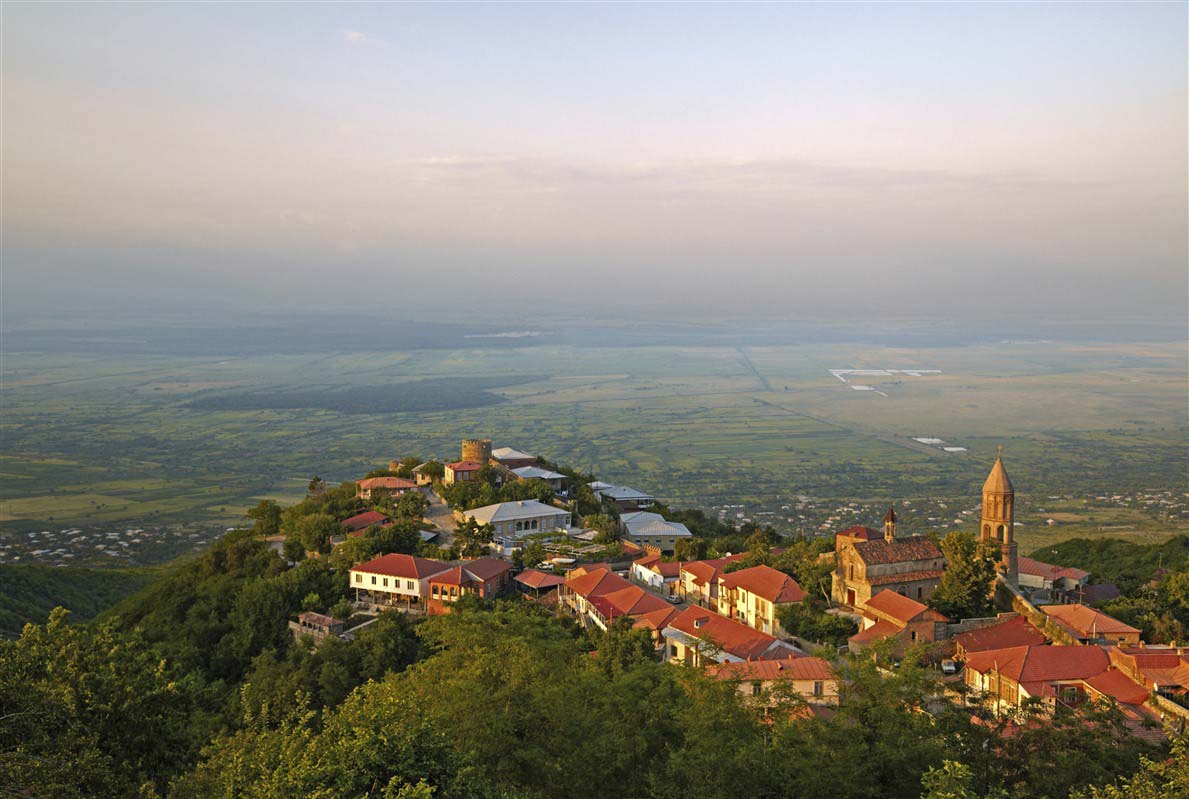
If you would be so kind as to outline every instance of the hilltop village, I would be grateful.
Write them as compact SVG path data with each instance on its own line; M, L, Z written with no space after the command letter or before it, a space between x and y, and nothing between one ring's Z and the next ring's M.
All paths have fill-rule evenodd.
M293 514L265 501L250 513L288 562L321 557L348 574L350 598L332 609L311 606L289 622L294 636L315 645L330 637L350 638L386 612L428 616L448 614L457 602L518 597L601 631L629 628L648 632L658 660L694 667L734 684L752 701L774 705L792 693L814 714L831 714L846 681L836 665L841 652L866 654L889 670L910 654L938 671L952 700L1010 717L1028 707L1031 717L1055 718L1062 710L1105 703L1119 707L1132 734L1157 741L1189 717L1189 647L1145 641L1140 630L1094 607L1120 594L1112 583L1092 583L1089 572L1022 557L1015 541L1015 490L1002 459L996 459L983 487L977 530L940 537L901 528L894 506L887 509L879 529L857 525L826 539L784 539L756 524L727 529L699 512L670 510L643 488L608 483L508 446L496 448L487 438L463 441L459 460L444 462L408 457L333 489L314 479L308 489L322 511L313 516ZM737 543L736 551L719 551L710 541Z

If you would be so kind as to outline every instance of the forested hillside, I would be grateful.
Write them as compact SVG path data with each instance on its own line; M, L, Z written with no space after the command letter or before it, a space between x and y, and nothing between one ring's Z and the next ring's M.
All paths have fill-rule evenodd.
M162 569L90 569L46 566L34 564L0 564L0 637L17 637L26 622L44 623L53 608L59 606L69 609L76 621L89 619L134 593L162 574Z

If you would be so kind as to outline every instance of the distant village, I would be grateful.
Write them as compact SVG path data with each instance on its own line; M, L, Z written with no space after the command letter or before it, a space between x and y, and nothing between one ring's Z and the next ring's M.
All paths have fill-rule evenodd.
M580 625L605 631L618 624L649 632L659 659L706 670L761 704L795 692L814 714L830 714L842 687L833 647L787 630L782 619L812 604L829 617L849 621L854 632L840 650L871 655L890 668L912 649L938 670L953 697L1009 716L1026 705L1052 715L1087 703L1114 702L1135 734L1157 739L1189 717L1189 647L1146 643L1138 630L1094 608L1119 594L1110 583L1091 583L1089 572L1020 556L1015 541L1015 490L1001 457L992 466L978 507L977 534L999 557L994 585L999 612L979 618L949 618L928 604L946 574L947 560L934 538L902 528L895 508L888 508L878 529L859 524L840 531L812 557L827 576L825 586L802 586L788 571L769 565L794 541L760 541L761 558L754 549L705 557L688 525L671 518L648 490L594 480L509 446L494 448L490 439L465 440L456 462L398 462L354 483L360 510L340 520L327 554L311 551L307 556L334 558L352 540L381 535L396 524L392 509L412 496L421 512L416 554L394 552L347 563L354 604L350 618L307 611L290 623L294 634L316 643L330 636L345 636L383 612L441 615L466 598L516 597L573 617ZM498 494L523 497L472 507L477 498ZM271 543L281 552L286 537L274 536ZM577 512L594 501L597 514Z

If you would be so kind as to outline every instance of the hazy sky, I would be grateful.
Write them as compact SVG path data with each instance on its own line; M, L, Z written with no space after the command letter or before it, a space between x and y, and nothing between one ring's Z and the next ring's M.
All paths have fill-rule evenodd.
M1185 314L1187 291L1187 5L1119 4L516 5L3 4L3 300L6 313L89 304L102 308L219 303L274 308L352 305L423 316L442 307L526 314L647 306L676 318L711 304L728 313L964 312L1097 312Z

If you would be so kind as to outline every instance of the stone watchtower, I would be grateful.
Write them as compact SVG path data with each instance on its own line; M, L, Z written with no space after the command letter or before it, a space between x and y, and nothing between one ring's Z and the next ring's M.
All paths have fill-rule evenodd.
M492 457L492 439L464 439L462 443L460 460L465 461L473 461L485 465L489 463Z
M982 513L979 540L995 541L1000 547L1001 552L999 570L1012 586L1018 586L1018 559L1017 546L1014 540L1014 489L1002 461L1001 452L983 486L982 499Z

